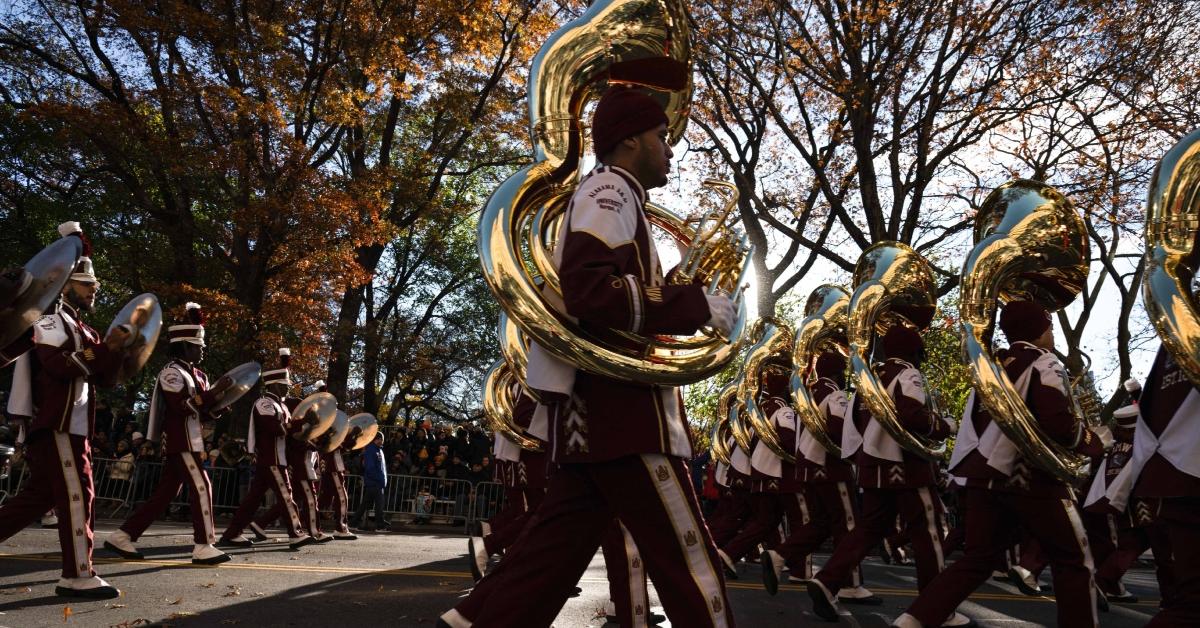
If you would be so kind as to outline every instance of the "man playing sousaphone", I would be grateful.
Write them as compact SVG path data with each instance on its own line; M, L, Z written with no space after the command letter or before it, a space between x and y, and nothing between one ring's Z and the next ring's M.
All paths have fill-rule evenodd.
M34 327L33 349L21 358L27 361L12 396L28 400L30 408L24 413L32 417L25 446L32 477L29 486L0 507L0 540L7 539L54 507L60 518L58 527L63 563L62 576L54 590L59 596L105 599L118 597L121 592L96 575L92 565L94 493L89 439L94 429L97 385L112 385L127 356L142 349L137 339L128 343L150 316L149 311L137 308L128 323L113 328L102 341L98 332L81 320L81 313L93 311L99 284L93 270L91 251L77 222L66 222L58 228L62 234L84 240L84 256L80 258L64 289L59 307L51 314L41 317Z
M838 621L834 604L838 590L854 585L854 575L864 557L892 532L898 514L911 532L917 570L918 588L923 590L944 567L941 523L938 513L936 485L937 470L934 463L902 447L881 425L858 394L853 409L853 424L847 427L842 439L843 457L856 457L858 481L863 490L862 514L857 526L837 545L831 557L809 583L808 590L816 614L827 621ZM874 368L881 384L891 396L899 424L907 431L937 441L950 436L951 426L930 408L925 378L919 369L924 355L924 343L918 330L903 321L896 321L880 339L887 360ZM967 619L959 615L951 625L966 625Z
M553 460L561 465L551 479L542 507L504 561L480 581L469 597L439 619L439 626L549 626L566 600L616 516L621 519L635 541L673 624L695 627L733 625L716 552L702 518L686 466L692 450L679 392L675 388L637 384L594 374L577 369L569 398L554 404L552 426ZM614 328L641 334L692 334L706 324L729 333L735 314L731 298L706 294L703 285L665 285L645 214L646 190L666 184L672 153L667 143L667 117L660 103L639 90L619 87L604 93L595 111L592 132L599 165L579 185L569 205L554 254L567 311L595 332L611 335Z
M202 463L204 448L202 424L216 419L224 413L224 408L216 408L222 393L233 384L228 378L222 378L210 389L207 376L197 365L203 361L205 348L204 314L199 304L190 302L185 305L185 322L167 327L170 360L159 373L151 399L147 439L154 443L162 433L164 459L163 472L155 491L148 500L105 540L104 547L127 559L141 560L145 557L133 545L158 516L165 512L182 487L187 485L193 526L194 549L191 557L194 564L214 565L231 560L228 555L214 547L216 540L212 507L212 485Z
M949 470L965 488L963 495L967 513L964 555L925 587L907 611L894 622L897 627L937 626L989 577L1008 545L1010 531L1020 525L1041 543L1052 564L1059 627L1097 626L1092 560L1077 504L1068 483L1022 458L1013 442L1003 433L973 389L961 424ZM1054 344L1052 318L1046 309L1032 301L1012 301L1002 308L998 323L1011 345L996 357L1016 386L1044 435L1091 458L1104 454L1101 439L1076 416L1068 393L1064 367L1052 351Z

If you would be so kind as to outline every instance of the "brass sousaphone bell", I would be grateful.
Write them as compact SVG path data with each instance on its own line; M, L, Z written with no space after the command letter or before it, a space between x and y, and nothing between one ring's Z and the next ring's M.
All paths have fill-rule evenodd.
M761 442L782 459L790 463L795 463L795 452L790 448L784 446L774 425L761 408L760 404L764 377L768 369L777 369L782 377L789 375L791 370L770 362L782 361L790 365L793 333L789 325L774 317L764 317L755 322L750 336L757 339L747 352L739 395L748 423L753 427Z
M751 428L746 423L744 409L739 392L743 377L739 376L724 387L718 395L717 410L720 415L724 417L728 425L729 433L733 436L736 446L747 455L751 455L752 435Z
M291 413L291 424L303 423L302 427L292 435L297 440L312 444L332 426L335 421L338 412L337 401L333 395L327 392L318 392L310 395L302 400Z
M583 109L611 84L629 84L650 88L665 107L671 144L683 137L691 97L689 19L684 0L597 0L579 17L555 31L540 49L531 66L528 81L530 136L533 142L533 162L506 180L490 197L479 220L478 247L484 278L503 309L531 340L562 361L585 371L620 380L669 385L693 384L717 372L738 354L746 331L744 299L737 298L751 252L744 236L735 236L720 212L690 226L661 207L645 207L651 222L691 247L676 281L691 281L689 269L711 289L733 294L739 312L729 339L706 333L688 338L650 338L620 334L633 342L613 342L595 337L565 313L552 252L567 204L578 181L585 146ZM737 201L735 197L726 201L727 209Z
M1195 130L1183 138L1166 153L1155 169L1148 192L1146 212L1145 242L1146 270L1143 281L1143 305L1164 347L1194 385L1200 386L1200 308L1193 290L1197 266L1198 243L1197 236L1200 231L1200 130Z
M528 436L522 428L516 424L513 414L517 400L513 398L513 389L518 382L508 364L502 359L493 364L485 375L483 393L483 408L485 418L494 434L508 439L526 451L539 452L543 450L542 444L538 439Z
M848 336L850 348L850 361L856 386L856 396L862 399L880 426L906 450L932 461L944 459L947 447L944 441L936 441L908 431L900 424L895 403L875 372L871 360L876 337L881 337L895 325L905 325L920 330L928 328L936 311L936 291L929 262L907 244L893 241L883 241L873 245L862 253L853 275L855 288L848 310Z
M1039 181L1019 179L1001 185L986 198L976 218L974 237L976 244L964 264L961 275L961 323L964 351L978 396L1000 428L1020 452L1022 456L1062 480L1072 482L1088 476L1089 459L1045 436L1009 377L990 351L990 337L998 304L1015 300L1031 300L1053 312L1071 303L1086 284L1090 248L1085 224L1071 203L1060 191Z
M835 350L844 355L848 353L847 330L850 295L843 287L831 285L822 285L812 292L806 302L804 311L806 316L797 327L792 354L793 364L791 387L793 403L797 416L807 432L828 452L837 458L841 458L841 448L828 436L826 417L815 402L809 389L809 373L814 370L814 361L822 353L828 350Z
M368 413L360 413L349 417L349 430L342 443L342 448L347 450L354 451L362 448L373 441L380 428L375 417Z
M726 465L731 464L731 457L732 452L729 446L729 440L731 436L728 416L719 412L710 439L710 451L712 458Z

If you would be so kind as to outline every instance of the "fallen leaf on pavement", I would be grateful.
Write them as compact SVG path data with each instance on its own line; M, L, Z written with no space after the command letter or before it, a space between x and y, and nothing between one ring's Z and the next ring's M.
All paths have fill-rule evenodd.
M178 598L173 601L168 601L170 606L171 605L178 605L182 602L182 598Z
M193 612L184 611L179 612L175 612L168 616L168 619L179 619L187 617L195 616L197 614Z
M65 624L69 619L73 613L72 609L68 606L64 606L62 611L64 624Z
M124 604L107 604L106 607L111 609L124 608L128 605Z
M211 582L200 585L200 588L204 588L206 589L215 587L215 583Z

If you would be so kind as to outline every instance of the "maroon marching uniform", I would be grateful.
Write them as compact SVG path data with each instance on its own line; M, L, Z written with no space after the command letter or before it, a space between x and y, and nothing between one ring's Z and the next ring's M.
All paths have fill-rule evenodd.
M320 454L321 466L321 474L319 500L319 507L324 508L332 505L335 525L335 535L344 536L351 535L348 523L348 497L346 489L346 470L341 446L330 452Z
M188 489L195 544L212 544L216 541L212 513L211 483L202 463L201 456L204 451L201 423L210 417L201 410L213 401L214 396L209 390L208 378L204 372L181 359L176 358L170 361L159 374L153 393L151 414L161 413L161 418L152 420L147 439L155 441L159 429L163 436L164 463L162 476L154 492L148 500L119 527L135 542L161 513L166 511L171 501L186 483Z
M286 432L285 428L291 414L281 398L270 392L265 392L255 403L251 416L251 437L248 449L255 455L255 473L250 487L221 538L222 542L238 538L252 520L264 495L268 490L273 491L278 502L284 505L288 516L283 519L289 536L293 538L304 536L290 490L285 447Z
M1135 433L1133 454L1126 468L1136 482L1132 494L1164 528L1173 557L1174 595L1164 596L1163 608L1147 625L1155 627L1200 626L1200 392L1164 347L1160 347L1140 399L1140 414ZM1114 500L1114 506L1120 506L1119 500Z
M442 616L441 621L455 628L467 626L550 625L589 562L614 517L619 518L642 551L642 560L673 623L690 626L733 625L714 545L703 522L685 462L693 453L679 394L676 388L620 381L576 370L568 400L553 404L551 438L554 461L560 466L550 479L545 501L507 557L477 585L469 598ZM645 190L632 175L618 168L600 165L581 182L567 210L555 255L567 311L592 333L618 342L612 328L645 334L692 334L711 317L702 287L665 285L644 212ZM476 612L473 597L485 600ZM529 385L536 386L533 364Z
M800 484L795 471L795 465L783 459L770 449L756 434L752 444L751 467L751 491L750 496L751 514L739 532L717 551L728 569L726 575L735 574L734 564L749 553L756 546L778 532L779 527L785 517L793 529L801 525L804 518ZM794 452L797 447L797 430L795 413L788 403L788 378L772 375L767 377L766 398L760 402L762 411L774 425L781 444L785 450Z
M292 421L285 430L286 435L284 448L287 471L293 506L296 510L302 527L314 538L328 538L320 530L316 488L313 483L317 478L316 469L312 462L312 455L316 452L308 443L296 439L294 435L301 432L305 426L301 421ZM272 524L286 514L287 505L281 500L277 500L273 506L262 514L255 518L254 523L260 528L264 528ZM289 411L297 404L288 403ZM292 398L285 400L290 402Z
M750 468L749 456L738 447L734 438L730 436L727 443L730 459L729 465L718 461L715 476L720 492L717 506L707 523L714 542L718 547L723 546L737 535L751 513L749 486L750 480L749 476Z
M853 432L847 427L847 432L861 437L861 443L842 440L844 457L856 456L858 484L863 489L861 512L857 525L837 545L832 555L810 583L809 592L815 601L820 595L830 602L840 589L854 584L856 570L869 552L894 531L897 514L911 531L917 571L918 589L923 589L942 570L944 563L941 541L944 533L936 504L937 496L934 490L936 469L933 463L905 450L882 429L861 400L856 399L853 405ZM905 430L935 439L946 438L950 429L927 405L924 377L913 364L898 358L889 358L876 368L880 382L890 393L895 403L898 421Z
M1059 627L1097 625L1092 559L1076 500L1069 485L1021 458L972 390L968 413L960 425L951 470L964 487L962 494L967 506L966 538L963 556L924 588L897 625L913 620L925 625L938 625L989 576L1011 541L1009 532L1021 525L1041 544L1052 562ZM997 355L1020 392L1023 387L1026 403L1045 435L1086 455L1097 456L1102 453L1102 443L1075 415L1067 395L1064 369L1053 353L1022 340Z
M7 539L53 508L60 517L58 528L63 562L62 578L72 579L96 576L92 566L94 498L89 438L94 428L96 384L114 376L120 367L124 352L110 350L96 331L81 320L73 308L64 303L56 313L42 317L34 326L34 348L21 358L28 361L33 415L25 445L32 479L27 487L0 507L0 540Z
M541 504L545 491L547 474L545 449L540 452L525 450L505 439L506 443L516 450L516 459L497 466L498 479L506 489L505 509L490 522L490 533L483 535L484 548L489 556L499 554L514 543L525 526ZM521 392L513 410L514 424L528 432L537 407L536 401L526 393ZM495 437L499 446L504 436L496 433Z
M805 433L801 438L795 470L801 484L805 518L800 525L792 528L786 540L774 550L782 559L792 574L807 574L811 569L810 555L831 536L835 547L855 528L858 515L856 502L853 469L849 463L828 453L812 436ZM841 386L831 379L822 377L810 386L813 400L825 417L827 438L840 446L845 420L849 418L850 403ZM849 585L857 587L862 585L861 568L855 567Z

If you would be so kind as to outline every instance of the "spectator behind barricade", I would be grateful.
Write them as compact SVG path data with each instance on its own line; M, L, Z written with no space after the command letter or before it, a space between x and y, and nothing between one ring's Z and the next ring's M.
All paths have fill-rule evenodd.
M431 515L433 508L434 498L427 483L422 483L417 494L413 500L413 511L415 515L413 523L421 525L431 522Z
M117 432L118 436L112 440L128 440L136 452L136 446L133 445L133 435L137 430L137 426L133 419L133 417L130 413L129 415L123 415L123 418L127 418Z
M492 472L484 467L481 462L476 462L471 465L469 476L468 478L472 485L475 485L481 482L491 481L492 477Z
M128 440L121 440L117 444L113 454L114 461L109 468L111 494L104 497L114 498L128 494L130 482L132 478L135 462L135 456Z
M373 441L364 448L362 456L363 468L363 497L353 519L353 526L363 530L370 530L365 523L365 516L368 509L373 505L375 512L375 524L373 529L386 529L386 522L384 518L384 492L388 482L385 456L383 451L384 441L384 436L382 432L377 432Z
M110 433L113 429L114 422L114 414L105 401L97 399L96 403L95 418L93 432L98 436L102 434L106 437L106 442L111 443ZM93 437L92 444L93 451L96 447L96 443ZM109 455L113 449L110 448Z
M135 449L137 449L140 453L142 450L142 446L147 442L141 432L135 431L131 435L131 443ZM152 447L155 444L151 443Z
M491 440L479 425L473 424L469 426L469 434L470 454L463 457L467 460L472 463L482 460L483 457L490 454L492 447Z
M92 454L94 458L109 458L113 457L114 449L109 438L107 431L100 431L97 425L97 430L91 441Z
M464 464L461 458L458 454L454 454L451 458L450 464L446 466L445 478L449 480L453 480L470 481L471 474L468 466Z
M479 464L481 465L483 473L487 474L488 480L484 481L489 481L495 477L495 472L490 455L486 455L479 459Z

